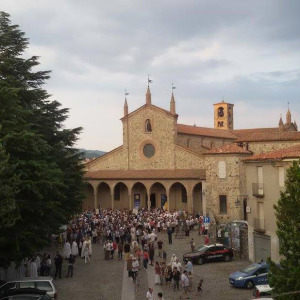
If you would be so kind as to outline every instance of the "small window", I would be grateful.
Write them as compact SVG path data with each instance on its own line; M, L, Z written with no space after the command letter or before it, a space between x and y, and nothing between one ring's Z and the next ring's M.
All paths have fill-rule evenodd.
M220 214L227 214L227 196L225 195L219 195L219 200L220 210Z
M220 179L222 179L226 178L226 165L225 161L219 161L218 164L218 173L219 173L218 175Z
M150 119L147 119L145 123L145 131L148 132L152 132L152 128L151 121Z
M218 116L220 117L224 117L224 108L223 107L219 107L218 112Z
M218 127L224 127L224 122L222 121L220 122L218 122Z
M46 291L48 292L53 291L53 289L49 281L37 281L36 284L36 288L40 290Z
M20 282L19 284L20 288L35 288L35 286L34 282L28 282L30 281L26 282Z

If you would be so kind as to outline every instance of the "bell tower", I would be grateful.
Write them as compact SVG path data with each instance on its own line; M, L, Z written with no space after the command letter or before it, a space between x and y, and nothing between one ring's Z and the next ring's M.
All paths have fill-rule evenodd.
M223 100L222 102L214 104L214 128L217 129L229 130L233 130L233 104L227 103Z

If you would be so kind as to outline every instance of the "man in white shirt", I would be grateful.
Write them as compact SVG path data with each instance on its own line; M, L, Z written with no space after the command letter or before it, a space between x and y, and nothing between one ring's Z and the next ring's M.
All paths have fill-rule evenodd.
M135 258L137 257L133 257L132 264L132 271L133 275L133 279L134 281L136 277L138 272L139 267L139 263L137 259Z
M150 287L146 295L146 299L150 300L154 300L154 298L153 289L151 288Z
M185 296L187 296L187 295L189 288L189 281L187 273L187 271L184 271L184 272L181 277L181 283L184 291L183 295ZM182 295L180 295L180 300L182 296Z

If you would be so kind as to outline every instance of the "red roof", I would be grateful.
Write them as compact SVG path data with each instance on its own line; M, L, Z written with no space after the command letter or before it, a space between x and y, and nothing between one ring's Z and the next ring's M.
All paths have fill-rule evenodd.
M271 141L295 141L300 140L300 132L296 131L280 131L279 128L257 128L255 129L245 129L233 130L232 133L236 135L237 138L236 142L250 142Z
M88 179L119 179L117 180L126 179L168 179L205 179L205 170L201 169L191 169L161 170L163 169L157 170L151 170L103 170L87 172L84 176Z
M231 139L235 139L237 138L231 131L227 130L216 129L214 128L200 127L188 125L181 124L177 124L177 132L180 133L194 135L207 136L214 137Z
M248 161L275 160L279 160L291 158L300 158L300 144L298 145L293 146L286 148L277 150L269 152L263 153L245 158L244 161Z
M207 151L204 153L203 154L240 154L252 154L252 152L244 149L243 147L236 145L238 144L232 143L234 144L228 144L221 147L210 149L212 150Z

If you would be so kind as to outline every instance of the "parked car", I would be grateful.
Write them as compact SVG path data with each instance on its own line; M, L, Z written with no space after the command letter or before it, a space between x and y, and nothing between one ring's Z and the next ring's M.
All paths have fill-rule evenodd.
M47 300L51 300L51 297L46 293L48 292L40 290L33 288L23 288L19 289L10 289L6 292L0 297L0 300Z
M52 299L56 299L57 297L57 292L53 282L53 278L51 277L26 277L18 279L9 281L4 284L0 287L0 297L10 290L12 289L16 289L31 288L41 290L46 292Z
M260 263L254 263L242 270L234 273L229 276L229 280L230 284L236 287L240 287L245 288L252 289L254 286L259 285L267 284L268 282L267 274L268 274L269 267L267 263L262 262Z
M193 252L189 252L184 254L183 257L183 261L186 262L190 259L194 264L198 264L202 265L204 263L214 261L218 261L223 260L227 262L231 261L233 256L233 252L232 249L230 249L226 248L223 244L213 244L209 245L204 245L200 247Z
M266 298L271 299L272 297L271 298L272 288L268 285L270 284L266 284L262 285L257 285L253 290L253 295L255 299L261 298L268 299Z

